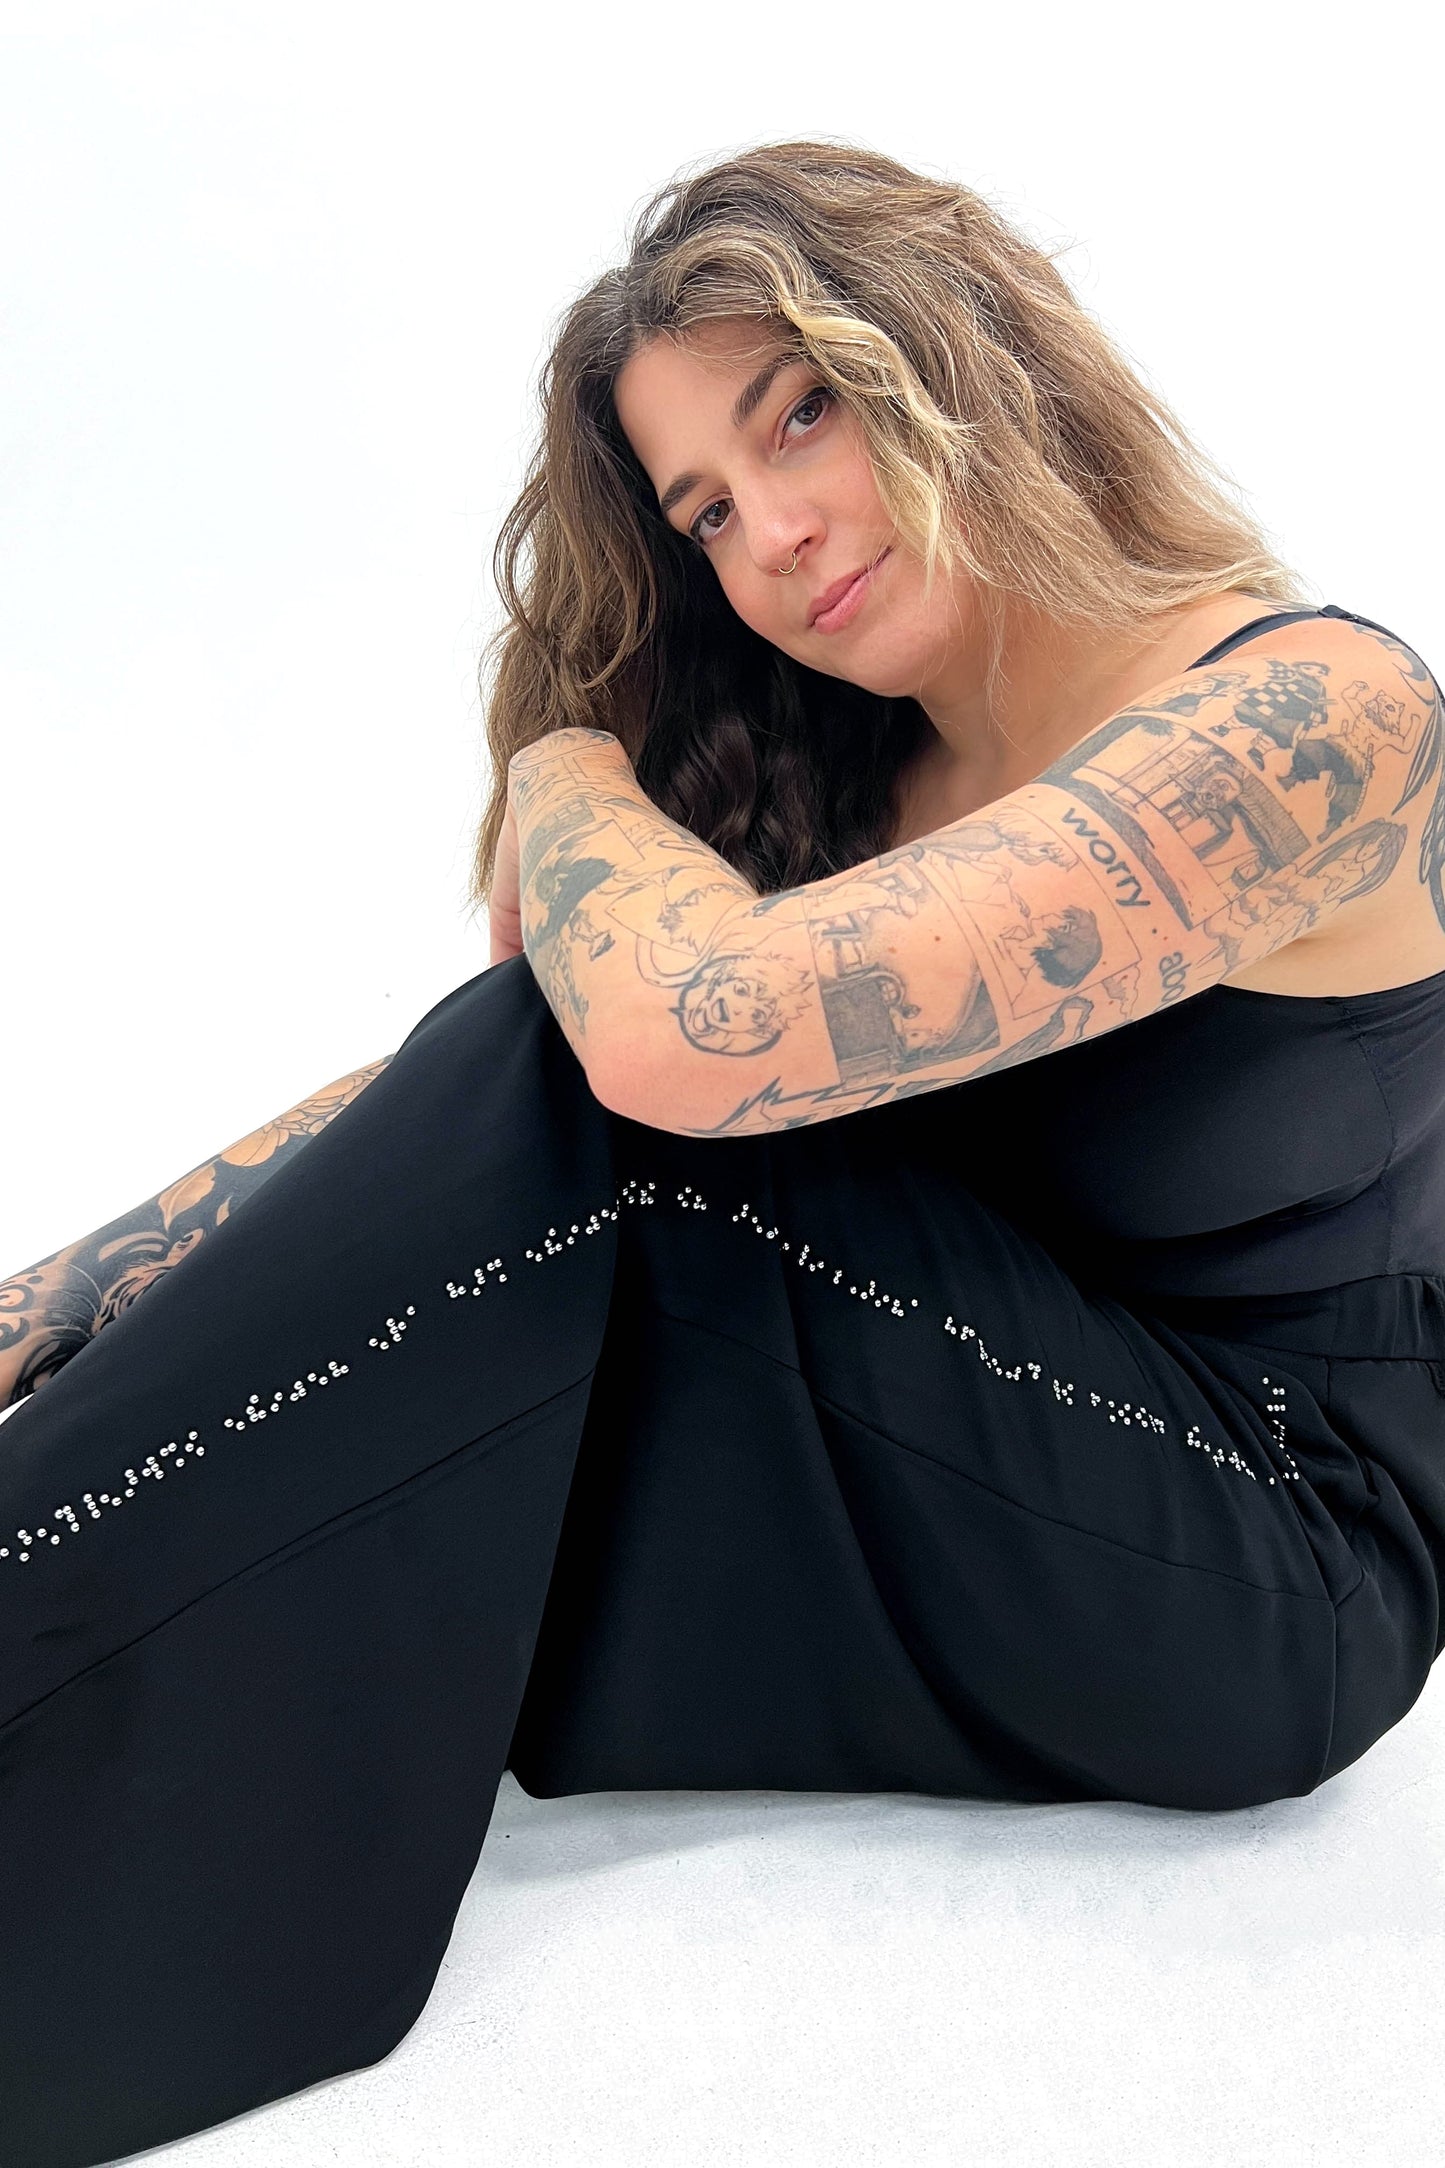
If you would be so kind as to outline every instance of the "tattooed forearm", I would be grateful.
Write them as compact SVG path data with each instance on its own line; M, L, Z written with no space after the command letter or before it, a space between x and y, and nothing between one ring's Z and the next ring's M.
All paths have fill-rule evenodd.
M171 1183L154 1198L0 1284L0 1408L34 1391L77 1353L82 1346L164 1274L176 1267L288 1160L327 1125L389 1064L389 1055L332 1082Z
M666 817L640 788L621 745L607 733L571 729L551 734L514 757L509 773L510 796L517 815L523 947L539 984L580 1059L591 1057L595 1035L589 1018L594 999L622 1036L655 1008L668 1008L650 989L671 993L688 985L727 915L758 899L750 884L690 831Z
M1410 834L1397 813L1440 769L1440 701L1433 683L1394 658L1373 682L1328 662L1271 660L1248 672L1193 672L1157 698L1120 711L1034 779L994 805L827 880L765 899L729 921L727 954L702 957L698 983L720 965L754 996L757 1027L750 1050L772 1061L714 1120L667 1121L685 1134L719 1135L819 1120L1014 1066L1184 999L1296 938L1344 904L1381 888L1403 856ZM1437 886L1445 834L1439 800L1428 813L1420 877Z
M1008 1068L1187 998L1298 936L1344 903L1379 888L1402 857L1409 832L1396 813L1441 770L1439 693L1391 652L1373 680L1324 660L1268 658L1250 669L1189 672L1097 727L1034 779L982 811L820 881L761 897L643 797L619 748L599 733L566 733L517 784L527 826L522 848L527 950L562 1024L580 1042L593 988L635 1035L647 1088L639 1117L698 1137L795 1126ZM1445 828L1438 794L1421 863L1438 887ZM1397 795L1390 764L1409 770Z

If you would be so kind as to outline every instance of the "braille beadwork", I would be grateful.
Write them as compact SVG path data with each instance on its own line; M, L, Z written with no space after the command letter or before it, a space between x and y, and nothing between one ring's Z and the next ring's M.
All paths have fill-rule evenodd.
M447 1279L446 1291L450 1300L470 1295L474 1297L480 1296L490 1283L489 1276L494 1272L498 1273L499 1284L505 1281L507 1276L501 1269L502 1260L498 1258L488 1261L487 1266L478 1265L473 1268L473 1285L469 1288ZM408 1315L414 1314L414 1310L409 1310Z
M908 1313L895 1295L878 1291L876 1281L870 1280L864 1288L853 1282L849 1282L849 1294L879 1310L887 1308L894 1317L902 1318ZM767 1228L745 1201L738 1211L729 1216L732 1224L745 1224L768 1240L780 1240L780 1230L775 1227ZM826 1270L826 1261L815 1256L810 1257L811 1245L805 1241L797 1253L796 1262L810 1272ZM845 1276L843 1267L839 1267L833 1273L832 1284L840 1287ZM792 1254L792 1245L785 1239L781 1239L780 1254ZM910 1307L918 1308L918 1297L910 1298Z
M91 1520L103 1519L105 1505L118 1506L135 1496L143 1479L159 1484L168 1472L162 1461L171 1460L171 1473L179 1472L191 1457L202 1458L207 1450L197 1431L191 1430L183 1444L174 1439L147 1457L139 1470L127 1467L124 1491L83 1493L82 1501ZM310 1388L323 1389L349 1376L351 1365L333 1356L323 1370L312 1370L293 1380L290 1389L276 1387L264 1405L260 1391L250 1393L243 1410L223 1418L223 1428L238 1433L261 1424L285 1407L307 1399ZM626 1199L614 1196L611 1206L599 1206L560 1236L556 1226L549 1227L542 1248L527 1248L526 1256L540 1261L574 1243L577 1237L600 1231L606 1221L617 1221L623 1201L653 1202L654 1183L648 1183L640 1193L634 1183ZM471 1288L447 1279L443 1286L449 1299L480 1294L489 1284L504 1285L508 1278L503 1258L496 1257L474 1268ZM0 1544L0 1560L29 1564L38 1546L62 1540L48 1525L44 1528L17 1530L18 1550ZM370 1334L368 1346L382 1353L401 1345L409 1320L417 1314L414 1302L386 1318L386 1336ZM82 1523L69 1505L55 1508L51 1518L78 1534Z
M1033 1382L1040 1382L1043 1367L1034 1361L1006 1367L988 1351L972 1324L959 1324L950 1313L943 1322L943 1330L962 1341L973 1341L979 1359L999 1378L1018 1382L1026 1371ZM1091 1407L1107 1406L1109 1422L1150 1428L1158 1435L1169 1435L1166 1420L1147 1409L1090 1391ZM878 1292L873 1279L864 1286L849 1280L849 1295L901 1319L920 1307L917 1296L908 1298L907 1307L894 1295ZM1255 1472L1233 1447L1227 1452L1209 1444L1192 1425L1184 1444L1201 1450L1218 1466L1230 1466L1258 1482ZM731 1216L731 1224L745 1226L769 1241L780 1239L780 1228L766 1225L746 1201ZM810 1272L827 1271L827 1261L812 1253L810 1244L805 1241L797 1253L797 1262ZM1074 1407L1074 1382L1051 1378L1051 1389L1058 1404ZM833 1269L831 1284L840 1288L846 1276L843 1266ZM781 1253L791 1255L791 1243L781 1240Z
M596 1208L584 1223L570 1223L570 1231L560 1238L556 1226L549 1227L542 1249L534 1250L529 1247L525 1254L529 1260L539 1262L568 1246L573 1246L580 1232L585 1237L599 1231L604 1220L618 1218L617 1208L609 1211L604 1208L599 1212Z
M825 1282L867 1307L898 1322L921 1312L920 1298L880 1289L874 1279L849 1278L845 1266L831 1266L807 1240L796 1246L777 1225L766 1225L745 1200L728 1221L778 1246L777 1253L807 1275L824 1274ZM145 1481L156 1491L167 1476L204 1457L207 1449L197 1430L148 1454L140 1468L126 1467L124 1486L81 1494L87 1517L94 1522L136 1496ZM549 1226L539 1244L524 1248L525 1259L541 1264L619 1219L622 1206L650 1207L657 1203L657 1181L630 1176L609 1205L596 1205L581 1221ZM322 1370L309 1370L265 1399L253 1391L241 1411L224 1417L222 1427L238 1434L263 1423L271 1416L350 1375L351 1365L332 1356ZM80 1534L83 1522L71 1505L55 1506L43 1527L16 1530L17 1550L0 1544L0 1560L30 1563L37 1550L60 1544L63 1533ZM974 1326L947 1315L941 1329L974 1351L976 1358L1000 1381L1042 1383L1044 1366L1034 1360L1005 1365L985 1346ZM1165 1420L1145 1407L1089 1391L1089 1407L1106 1412L1108 1422L1169 1434ZM476 1298L509 1282L503 1256L473 1266L471 1285L447 1278L443 1289L449 1300ZM1253 1480L1258 1478L1237 1450L1214 1447L1193 1424L1182 1443L1201 1452L1217 1467L1229 1466ZM367 1346L384 1354L403 1345L408 1321L418 1314L415 1302L385 1317L386 1333L371 1333ZM1299 1469L1284 1444L1284 1386L1264 1378L1271 1394L1268 1413L1275 1442L1290 1466L1286 1480L1299 1480ZM710 1201L690 1183L673 1193L683 1211L708 1211ZM1075 1408L1075 1382L1050 1376L1049 1387L1057 1404Z
M1277 1382L1272 1385L1269 1377L1264 1375L1261 1382L1271 1390L1266 1412L1276 1445L1288 1465L1285 1481L1300 1479L1299 1467L1285 1445L1285 1389L1282 1383ZM1277 1479L1271 1474L1269 1481L1272 1485Z
M407 1328L406 1319L415 1315L415 1305L410 1305L403 1318L399 1320L388 1315L386 1321L389 1337L384 1340L374 1335L369 1339L369 1346L386 1353L391 1346L398 1345Z
M1042 1366L1033 1362L1006 1367L991 1355L971 1324L958 1325L951 1314L944 1319L943 1330L964 1341L973 1340L979 1358L997 1377L1017 1382L1026 1370L1035 1383L1042 1377ZM1131 1403L1120 1403L1091 1391L1090 1402L1095 1408L1107 1404L1109 1421L1150 1427L1160 1435L1168 1435L1165 1419ZM895 1296L878 1292L874 1280L862 1286L850 1280L848 1293L901 1319L920 1306L917 1296L909 1298L907 1310ZM1193 1427L1185 1442L1205 1451L1218 1467L1228 1464L1257 1481L1255 1473L1234 1448L1227 1453L1208 1445ZM767 1240L779 1239L780 1229L766 1226L746 1201L731 1217L733 1224L745 1224ZM1061 1405L1073 1406L1074 1383L1051 1378L1053 1396ZM808 1271L827 1270L826 1260L809 1255L812 1246L805 1242L798 1254L798 1263L806 1263ZM838 1266L832 1274L832 1285L840 1287L845 1277L844 1268ZM789 1254L792 1246L784 1239L781 1251Z

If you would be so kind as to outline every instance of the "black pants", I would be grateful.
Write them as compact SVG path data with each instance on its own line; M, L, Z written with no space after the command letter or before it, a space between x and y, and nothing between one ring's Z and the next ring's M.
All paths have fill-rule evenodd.
M0 2140L5 2168L82 2168L183 2135L386 2055L424 2007L507 1766L536 1795L603 1789L772 1787L1233 1808L1307 1792L1364 1752L1417 1699L1436 1653L1440 1608L1430 1546L1386 1472L1330 1426L1305 1358L1196 1340L1080 1292L1042 1250L928 1160L916 1101L763 1139L687 1140L611 1117L596 1103L521 958L448 995L362 1095L193 1255L112 1324L0 1430ZM1445 1431L1445 1402L1427 1382L1419 1412Z

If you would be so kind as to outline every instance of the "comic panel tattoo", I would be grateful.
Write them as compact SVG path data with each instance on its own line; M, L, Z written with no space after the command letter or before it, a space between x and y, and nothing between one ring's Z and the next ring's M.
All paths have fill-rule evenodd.
M1010 1067L1178 1003L1316 926L1344 903L1380 888L1400 863L1411 831L1397 815L1433 781L1418 864L1444 931L1441 700L1429 673L1398 641L1333 630L1324 659L1255 658L1243 668L1187 672L1107 720L1028 784L977 813L835 876L766 897L751 897L721 860L660 815L637 788L580 790L559 771L537 823L535 946L553 1006L582 1022L580 970L606 948L618 958L612 983L671 997L629 1014L653 1038L645 1119L695 1136L764 1131L832 1117ZM761 1066L738 1091L725 1074L753 1059ZM664 1010L676 1035L670 1060L658 1038Z
M590 1014L597 1000L621 1030L633 1020L625 998L631 988L653 988L677 995L669 1006L684 1031L722 1051L732 1028L730 1003L749 999L741 987L727 990L729 960L716 949L718 929L728 913L756 900L756 891L709 846L661 813L642 791L619 744L604 733L569 729L544 738L512 760L508 790L517 815L523 950L552 1009L581 1059L590 1052ZM718 982L710 993L697 981L703 960Z
M1356 643L1347 672L1336 661L1264 659L1243 670L1193 673L1108 720L1031 783L982 812L800 893L833 1060L830 1077L784 1063L701 1133L719 1134L812 1120L998 1071L1180 1002L1316 926L1343 903L1378 890L1401 861L1409 831L1396 815L1433 780L1437 788L1423 825L1419 868L1440 913L1441 739L1439 692L1413 657L1364 677ZM761 944L788 904L770 898L753 911Z

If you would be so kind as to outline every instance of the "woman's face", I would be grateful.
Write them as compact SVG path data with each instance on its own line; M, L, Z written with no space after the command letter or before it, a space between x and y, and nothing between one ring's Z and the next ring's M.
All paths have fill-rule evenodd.
M937 579L932 597L922 595L922 564L905 550L879 497L853 417L816 381L811 362L793 359L778 367L756 325L741 322L705 326L684 345L659 335L630 357L613 387L618 417L671 525L706 555L733 610L758 635L805 665L885 696L925 698L936 678L956 674L960 645L967 635L967 583ZM872 567L844 623L811 622L828 591Z

